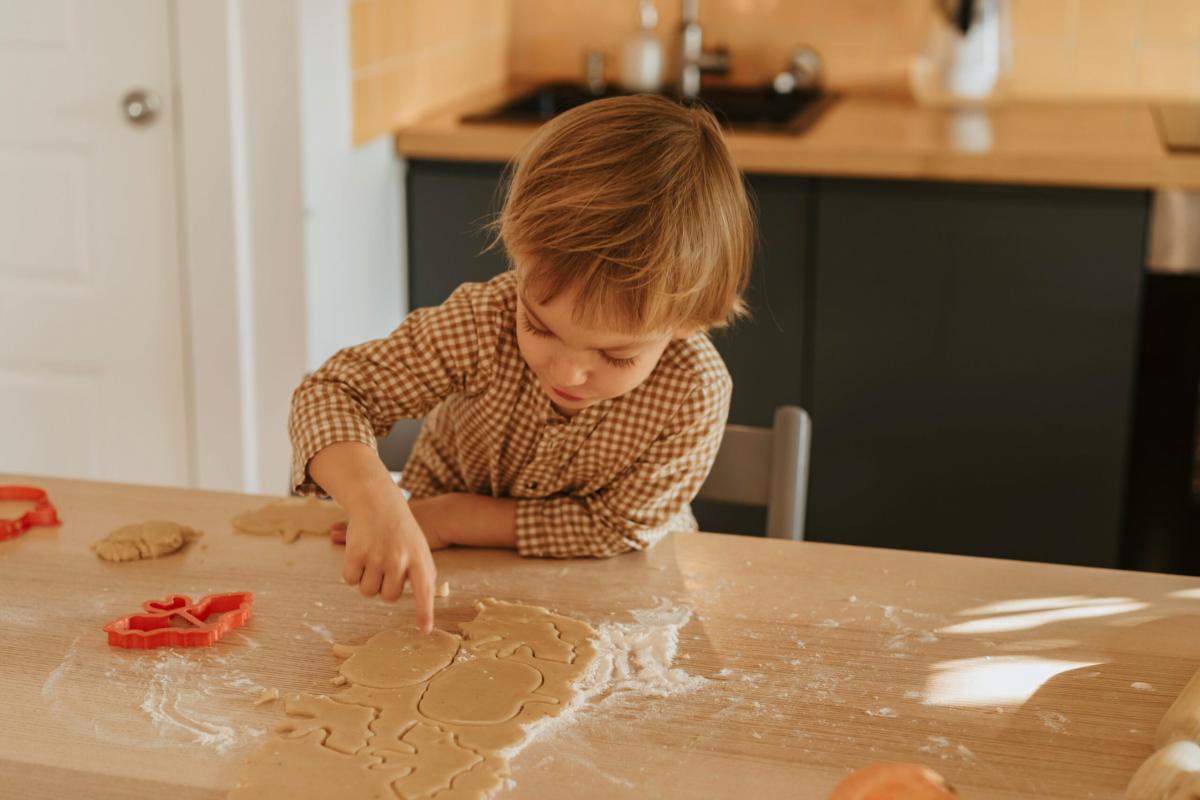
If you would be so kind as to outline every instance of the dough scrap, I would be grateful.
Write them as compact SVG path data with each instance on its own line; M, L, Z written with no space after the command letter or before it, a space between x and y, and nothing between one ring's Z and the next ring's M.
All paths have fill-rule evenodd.
M463 636L437 631L424 635L414 628L382 631L359 646L335 645L334 653L344 659L337 672L349 685L335 695L294 695L285 704L289 718L279 728L283 735L264 744L249 760L229 798L236 800L288 798L362 797L413 800L435 796L440 800L480 800L495 791L509 774L505 751L524 741L526 727L540 719L559 715L577 695L576 685L595 659L594 631L586 623L530 606L487 600L479 604L476 619L461 625Z
M335 523L346 522L347 517L343 509L335 503L310 497L300 501L291 501L272 503L238 515L232 519L232 526L239 532L270 535L279 534L285 543L294 543L303 534L327 535Z
M124 562L156 558L177 552L190 542L200 537L201 533L190 528L170 521L152 520L146 522L128 525L116 529L91 545L91 549L103 560L114 562Z

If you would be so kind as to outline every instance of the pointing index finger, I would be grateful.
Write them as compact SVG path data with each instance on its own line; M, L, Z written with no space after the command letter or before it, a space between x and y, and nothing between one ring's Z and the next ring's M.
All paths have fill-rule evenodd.
M426 634L432 630L434 621L433 606L434 585L436 573L431 561L427 559L417 558L411 566L409 572L409 580L412 586L416 604L417 622L419 629Z

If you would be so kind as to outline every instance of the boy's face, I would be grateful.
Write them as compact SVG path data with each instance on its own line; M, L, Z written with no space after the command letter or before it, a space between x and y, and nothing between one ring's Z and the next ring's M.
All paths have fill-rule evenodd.
M668 344L677 334L669 333L635 336L580 325L574 318L576 292L571 288L544 304L524 299L518 300L517 323L517 339L521 354L537 378L543 390L557 409L566 416L572 416L590 405L626 394L636 388L650 375Z

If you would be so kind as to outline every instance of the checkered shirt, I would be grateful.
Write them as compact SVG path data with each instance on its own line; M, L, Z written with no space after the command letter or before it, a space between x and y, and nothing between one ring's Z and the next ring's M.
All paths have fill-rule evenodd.
M485 283L464 283L440 306L414 310L390 336L339 351L294 392L288 430L294 447L293 486L303 493L318 491L307 472L308 461L324 447L339 441L359 441L374 447L399 418L426 418L400 482L417 499L453 491L516 498L516 544L522 556L606 556L649 547L669 531L698 529L689 505L712 466L725 427L732 387L728 371L705 333L671 342L649 377L630 393L589 406L569 419L556 411L519 352L516 334L516 276L508 271Z

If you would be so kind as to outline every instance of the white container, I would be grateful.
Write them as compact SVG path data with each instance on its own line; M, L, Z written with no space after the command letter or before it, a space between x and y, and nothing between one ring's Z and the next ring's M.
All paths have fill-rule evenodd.
M935 13L925 48L915 60L910 71L910 82L914 95L919 101L932 104L978 103L993 99L1010 65L1011 37L1007 0L976 0L977 9L965 34L942 13ZM941 2L944 8L954 3Z
M658 92L662 86L663 64L663 47L654 33L658 17L653 0L642 0L639 5L640 30L634 37L627 41L623 47L620 67L620 83L624 89L634 92Z

